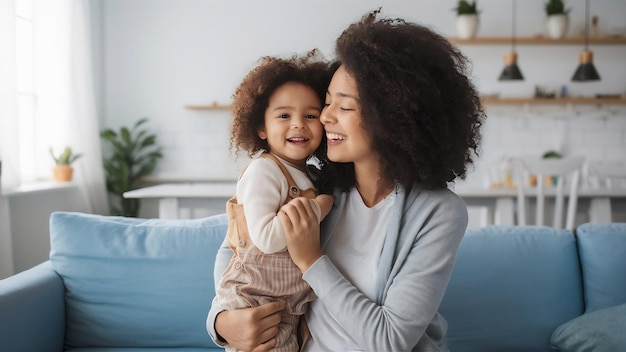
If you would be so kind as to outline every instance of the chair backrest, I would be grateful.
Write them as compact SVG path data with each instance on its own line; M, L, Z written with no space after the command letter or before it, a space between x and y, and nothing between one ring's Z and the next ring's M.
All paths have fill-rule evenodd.
M589 160L585 166L585 176L588 186L594 188L603 188L622 187L626 186L626 161L614 160L610 161L606 160Z
M547 159L536 157L520 157L516 161L518 180L518 225L527 225L526 210L526 197L533 196L536 200L536 206L535 225L544 225L545 195L554 191L554 206L552 228L563 228L563 214L565 193L564 189L566 182L569 188L568 197L568 204L565 228L570 230L574 229L574 223L577 205L580 173L585 162L584 157L573 157L557 159ZM527 184L527 180L536 178L536 185Z

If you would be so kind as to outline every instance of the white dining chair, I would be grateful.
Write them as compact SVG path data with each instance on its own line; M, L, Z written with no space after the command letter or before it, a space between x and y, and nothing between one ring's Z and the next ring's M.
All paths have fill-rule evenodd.
M609 161L604 161L594 160L588 162L585 166L585 177L589 188L602 189L609 191L618 188L626 188L626 162L617 160ZM589 221L596 223L608 223L612 222L612 209L610 197L596 197L590 201Z
M518 191L517 199L518 225L527 225L527 199L534 198L536 204L535 225L544 225L545 203L545 197L547 193L554 194L554 202L552 227L562 229L565 192L565 185L569 186L568 201L565 228L573 230L576 213L580 174L585 161L584 157L574 157L555 159L547 159L536 157L521 157L516 159ZM527 183L532 174L536 179L536 187ZM546 184L546 177L550 177L556 180L552 185Z

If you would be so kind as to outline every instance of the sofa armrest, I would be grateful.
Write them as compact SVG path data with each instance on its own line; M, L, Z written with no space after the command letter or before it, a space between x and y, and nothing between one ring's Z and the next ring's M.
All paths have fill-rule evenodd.
M5 352L24 351L63 351L65 324L64 286L61 279L52 268L49 260L30 269L0 281L0 345Z

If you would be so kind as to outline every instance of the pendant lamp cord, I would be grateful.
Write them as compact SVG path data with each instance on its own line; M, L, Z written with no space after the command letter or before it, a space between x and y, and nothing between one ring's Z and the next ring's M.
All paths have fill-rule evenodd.
M589 0L586 0L585 19L585 50L588 50L588 46L589 28L589 6L590 8Z
M512 0L512 50L515 51L516 39L516 26L515 5L516 1L514 0Z

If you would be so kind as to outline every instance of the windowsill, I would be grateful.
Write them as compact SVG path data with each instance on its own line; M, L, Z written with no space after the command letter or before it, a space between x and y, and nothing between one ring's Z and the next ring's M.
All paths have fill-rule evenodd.
M3 188L1 194L3 196L11 197L20 195L54 191L77 187L76 183L72 182L39 181L35 181L33 182L29 182L16 187L8 188Z

